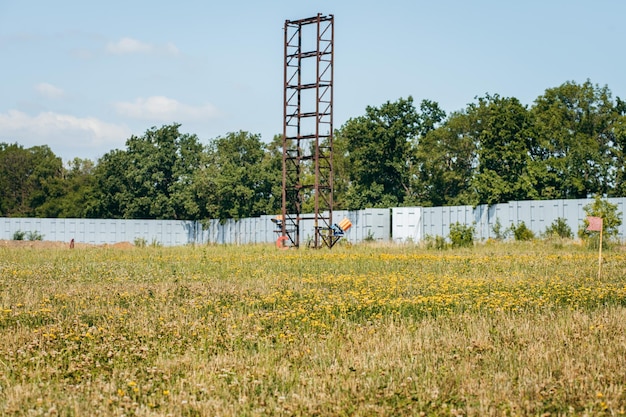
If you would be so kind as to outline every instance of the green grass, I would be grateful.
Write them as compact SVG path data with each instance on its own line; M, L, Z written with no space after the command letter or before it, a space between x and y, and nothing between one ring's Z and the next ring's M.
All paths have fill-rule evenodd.
M356 246L317 251L278 251L271 246L218 246L120 249L110 248L54 249L0 248L0 407L3 415L124 415L129 416L300 415L618 415L626 413L626 255L616 249L605 254L602 280L597 278L597 254L575 245L532 243L490 245L439 252L408 246Z

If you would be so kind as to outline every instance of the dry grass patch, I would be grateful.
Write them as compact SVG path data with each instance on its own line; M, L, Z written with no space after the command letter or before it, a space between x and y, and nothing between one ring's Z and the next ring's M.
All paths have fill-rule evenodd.
M556 248L528 245L504 245L439 253L407 247L356 247L325 251L276 251L270 246L161 248L83 248L79 250L0 248L0 407L4 415L386 415L624 415L626 400L626 258L622 252L607 253L604 279L597 280L596 254L574 247Z

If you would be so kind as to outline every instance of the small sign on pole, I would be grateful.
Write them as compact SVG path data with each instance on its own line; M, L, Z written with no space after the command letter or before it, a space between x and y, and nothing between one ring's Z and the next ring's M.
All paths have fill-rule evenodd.
M587 217L588 224L587 231L600 231L599 242L599 247L598 268L598 279L602 278L601 277L602 252L603 225L603 220L601 217L591 216Z

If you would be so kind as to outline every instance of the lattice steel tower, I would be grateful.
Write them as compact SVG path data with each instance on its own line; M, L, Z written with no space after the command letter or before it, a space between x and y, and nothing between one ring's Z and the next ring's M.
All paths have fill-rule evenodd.
M337 240L331 231L333 202L333 71L334 49L334 17L319 14L314 17L293 21L285 20L284 35L284 114L283 137L282 221L281 230L284 244L298 248L301 244L300 225L301 220L313 220L315 233L308 245L315 248L324 246L332 247ZM313 214L303 215L305 209Z

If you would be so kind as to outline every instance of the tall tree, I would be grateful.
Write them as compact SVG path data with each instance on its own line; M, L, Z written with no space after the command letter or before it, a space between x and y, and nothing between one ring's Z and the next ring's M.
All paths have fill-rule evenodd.
M29 177L32 171L32 166L29 151L25 150L21 145L15 144L0 143L0 215L5 216L13 216L26 215L30 214L29 198L31 191Z
M280 213L282 206L282 134L275 135L270 143L264 146L265 152L260 167L265 185L264 203L262 207L264 214Z
M615 108L615 116L611 128L611 132L613 136L613 150L614 160L613 164L615 169L615 183L612 189L609 191L608 196L613 197L622 197L626 196L626 102L617 97Z
M349 174L350 170L349 155L347 148L347 141L345 137L342 133L341 129L336 129L334 133L333 142L333 170L334 174L333 181L333 199L334 205L333 209L338 210L345 210L349 208L349 198L348 191L350 187L350 181Z
M394 102L387 102L378 108L367 106L365 115L348 120L338 132L339 141L345 145L346 160L348 168L346 173L350 184L345 196L346 208L359 209L367 207L389 207L403 204L406 196L410 193L411 146L418 133L419 125L419 116L414 106L412 97Z
M613 164L611 132L615 110L608 87L601 87L594 85L589 80L581 85L569 81L558 87L549 89L536 100L531 110L540 151L537 155L541 157L545 166L546 180L539 196L550 198L584 198L598 193L606 196L613 181Z
M47 200L52 196L56 197L62 195L62 160L55 155L48 146L36 146L26 149L19 145L13 144L0 143L0 214L4 216L23 216L28 217L41 216L42 212L37 212Z
M55 195L49 194L47 199L37 210L38 215L45 217L74 218L81 218L88 217L88 213L91 206L95 205L95 179L93 172L95 166L93 161L87 159L75 158L63 168L63 177L60 183L59 192Z
M206 198L204 204L208 218L214 218L225 219L232 218L236 219L277 212L281 206L280 181L282 170L277 147L271 146L271 153L267 153L265 145L261 141L259 135L251 134L247 132L240 131L231 133L223 137L218 137L209 145L205 167L198 174L197 185L207 190Z
M431 100L425 99L420 104L418 128L419 137L422 138L435 129L446 119L446 112L442 109L440 107L438 103Z
M524 200L538 197L534 185L534 181L528 170L533 141L530 129L531 123L528 110L515 98L507 98L496 95L487 95L478 100L478 104L469 104L468 111L472 125L473 135L478 146L477 153L477 170L471 183L477 194L475 203L495 204L515 200Z
M416 159L413 172L413 200L415 204L426 206L437 206L461 204L467 204L471 201L470 188L476 157L476 146L471 133L471 123L468 115L464 112L457 112L450 115L443 125L431 130L425 130L416 147Z
M126 178L130 162L126 151L117 149L114 149L99 159L93 173L96 192L96 198L94 204L87 208L87 217L92 218L124 218L124 213L126 205L126 201L134 197L128 185Z
M133 136L126 141L127 151L115 150L107 154L99 161L95 174L99 191L98 206L92 208L91 214L105 217L126 218L171 219L200 219L201 212L192 192L194 173L200 167L202 148L196 135L180 134L178 123L157 128L151 128L141 137Z

